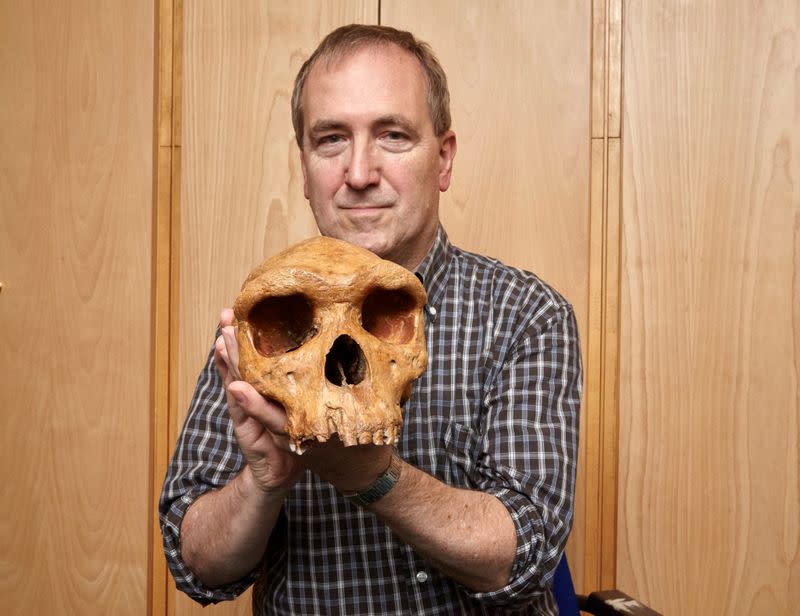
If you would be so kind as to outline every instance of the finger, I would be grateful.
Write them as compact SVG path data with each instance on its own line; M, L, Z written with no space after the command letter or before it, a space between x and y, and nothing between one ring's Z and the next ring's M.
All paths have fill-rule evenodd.
M233 424L236 437L243 452L249 460L252 456L253 448L265 434L269 434L271 441L276 441L275 437L263 423L246 411L244 407L248 405L247 394L243 393L241 387L231 390L229 386L226 390L227 410ZM238 382L242 385L249 387L249 384Z
M234 311L230 308L226 308L221 311L220 317L220 328L232 325L234 320Z
M215 340L214 355L215 365L220 376L226 388L233 380L229 366L229 360L227 351L224 340L221 335Z
M215 343L215 357L223 361L228 368L229 358L226 345L224 339L225 338L221 335L216 338Z
M260 422L267 429L275 435L284 435L287 421L286 413L280 405L266 399L253 388L249 383L238 380L232 382L228 387L228 392L234 399L237 407L246 415Z
M225 360L228 371L235 380L241 379L238 367L238 344L236 341L236 333L233 325L234 319L234 312L231 308L226 308L221 311L219 326L222 336L216 340L219 346L220 339L225 342L220 354Z
M235 329L233 326L228 325L222 328L221 333L224 340L228 359L228 367L233 377L237 380L241 380L241 376L239 370L239 352Z

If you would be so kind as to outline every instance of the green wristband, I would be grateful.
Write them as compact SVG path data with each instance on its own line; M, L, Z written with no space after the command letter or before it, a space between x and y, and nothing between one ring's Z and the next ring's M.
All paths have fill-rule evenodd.
M400 477L402 460L395 451L393 451L389 468L376 481L363 491L357 493L344 495L349 501L362 507L377 501L387 494L396 484Z

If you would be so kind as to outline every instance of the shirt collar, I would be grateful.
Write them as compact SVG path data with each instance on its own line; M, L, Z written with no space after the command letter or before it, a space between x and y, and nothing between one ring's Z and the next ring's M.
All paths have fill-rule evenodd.
M435 320L439 309L447 281L448 266L452 257L452 246L443 227L439 224L436 237L430 250L416 270L416 274L422 281L428 296L426 310L430 319Z

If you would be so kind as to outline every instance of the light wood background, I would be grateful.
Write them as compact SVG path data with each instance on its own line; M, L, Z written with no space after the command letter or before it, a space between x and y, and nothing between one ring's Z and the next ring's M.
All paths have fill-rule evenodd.
M624 152L620 350L620 431L619 520L617 572L619 585L667 614L797 614L800 604L800 514L798 365L800 361L799 251L800 188L800 5L795 1L761 3L716 1L688 3L626 2L624 18Z
M321 37L336 25L355 21L407 27L432 44L449 75L459 147L452 188L443 198L442 217L454 242L539 273L574 302L583 340L586 381L575 527L567 549L579 590L617 586L666 614L794 615L800 602L800 403L798 399L798 218L800 187L800 10L795 0L651 2L588 0L523 2L385 0L185 2L124 3L48 2L31 5L0 0L0 359L0 404L4 509L0 519L0 590L5 614L194 614L202 611L174 590L162 557L154 509L166 465L221 308L231 303L246 272L263 257L316 232L302 193L288 106L293 75ZM249 614L249 595L201 613Z
M0 611L4 614L144 614L148 608L148 544L150 460L151 307L154 60L153 37L154 7L146 3L44 2L32 4L0 1L0 289L0 459L3 481L0 490Z

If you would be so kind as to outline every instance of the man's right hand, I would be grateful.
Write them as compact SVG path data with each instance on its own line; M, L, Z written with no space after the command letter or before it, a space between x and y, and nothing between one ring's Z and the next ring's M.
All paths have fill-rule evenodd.
M290 451L284 430L286 415L282 407L266 400L249 384L241 380L238 368L238 350L233 323L233 310L225 309L220 320L221 336L216 340L214 355L216 366L225 387L229 414L239 447L247 463L234 479L219 489L207 491L189 506L181 526L181 553L187 565L207 587L214 588L239 580L259 565L265 553L270 535L280 514L286 495L303 470L296 458Z
M264 398L248 383L241 379L238 367L238 347L231 309L224 309L221 315L220 324L221 334L215 342L215 362L226 389L228 408L237 441L251 471L255 482L266 493L285 492L296 482L303 470L297 459L289 450L289 442L285 432L286 414L281 406Z

